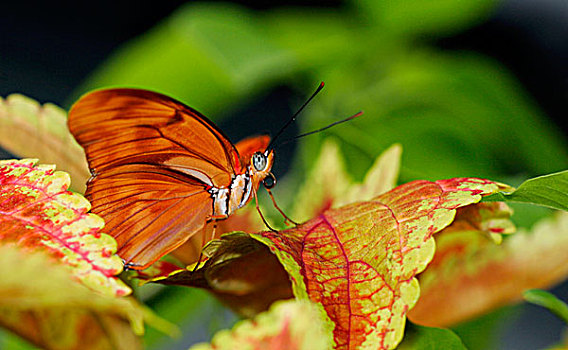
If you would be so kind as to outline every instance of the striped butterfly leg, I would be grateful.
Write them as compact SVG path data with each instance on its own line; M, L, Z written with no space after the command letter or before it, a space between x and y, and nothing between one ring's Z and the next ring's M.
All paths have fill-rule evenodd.
M276 233L278 232L278 231L272 228L268 223L264 217L260 209L257 195L257 191L255 191L253 190L254 197L255 199L255 203L256 209L260 216L263 222L268 229Z
M215 238L215 234L217 229L217 221L220 220L225 219L229 216L225 215L220 215L218 216L209 216L206 220L202 235L201 250L198 258L193 269L192 268L191 274L195 273L199 266L203 257L203 249L207 243L211 241ZM211 233L209 236L208 231L208 227L212 227Z
M285 225L289 226L292 224L298 225L298 223L289 218L277 204L271 190L276 184L276 180L275 176L271 173L269 173L263 181L263 185L267 191L271 199L274 206L280 213L284 218L285 220ZM255 199L256 197L256 192L255 194ZM258 206L257 204L257 208L258 210Z
M270 189L266 188L267 191L271 199L274 206L280 213L284 218L285 219L285 223L288 227L289 226L292 224L297 225L295 226L299 225L298 223L288 217L283 211L277 204L273 195Z

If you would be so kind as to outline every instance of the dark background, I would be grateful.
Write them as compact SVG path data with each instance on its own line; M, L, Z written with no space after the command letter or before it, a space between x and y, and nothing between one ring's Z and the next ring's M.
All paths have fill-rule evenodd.
M185 2L177 0L151 4L103 0L79 6L77 2L69 2L68 6L38 1L22 1L3 4L0 14L0 92L2 96L15 92L21 92L41 102L53 102L61 105L67 103L67 98L76 86L115 48L124 42L144 32ZM469 49L484 53L499 60L513 72L546 113L567 131L565 119L566 102L568 98L568 0L504 0L488 21L457 36L437 42L440 47L450 49ZM270 1L271 6L342 6L340 1L296 1ZM260 10L267 7L263 1L241 0L241 4Z
M70 95L83 79L116 48L126 41L143 33L176 9L184 1L172 1L145 3L103 0L94 2L72 2L66 3L18 1L3 4L0 13L0 97L17 92L43 102L52 102L67 108ZM481 52L500 61L519 79L528 93L549 117L567 134L566 105L568 98L568 0L506 0L499 5L497 11L484 23L456 36L439 41L435 44L446 50L465 49ZM550 314L537 307L529 306L524 308L522 316L505 330L504 347L515 349L531 349L544 347L560 337L563 325ZM341 6L341 1L297 1L270 1L271 6L295 5L300 6ZM274 99L285 100L286 89L277 90L249 108L254 109L274 108ZM260 10L267 7L262 1L239 1L239 3ZM559 295L568 295L568 287L565 285L553 291Z

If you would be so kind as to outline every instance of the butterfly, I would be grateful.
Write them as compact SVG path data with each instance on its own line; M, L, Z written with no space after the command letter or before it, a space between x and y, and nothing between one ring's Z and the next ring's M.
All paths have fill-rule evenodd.
M117 253L123 260L127 268L144 269L166 254L174 250L193 236L205 230L208 224L227 218L255 197L261 183L269 190L277 182L271 171L274 160L273 142L323 86L323 82L315 92L272 140L268 135L253 136L233 144L215 124L197 111L170 97L147 90L127 88L103 89L83 95L70 109L67 126L77 141L85 150L91 174L85 195L92 205L91 211L105 219L105 230L116 239L118 247ZM277 206L270 194L277 209L287 218Z

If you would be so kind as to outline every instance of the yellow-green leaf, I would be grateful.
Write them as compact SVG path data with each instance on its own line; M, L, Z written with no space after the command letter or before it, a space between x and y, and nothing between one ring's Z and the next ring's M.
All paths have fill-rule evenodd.
M69 173L72 179L73 190L83 194L86 182L90 175L83 149L77 143L67 129L67 117L65 111L53 104L48 103L41 105L34 100L19 94L13 94L5 98L0 98L0 146L21 158L38 158L42 163L57 164L58 168Z
M92 291L76 281L67 268L54 262L52 258L42 252L34 252L0 241L0 307L0 326L8 329L42 348L62 350L83 349L141 349L141 344L138 337L143 331L143 322L148 312L132 298L119 298L108 296Z
M304 301L283 301L274 304L269 311L260 314L252 320L241 321L231 331L225 330L216 334L210 344L200 344L193 346L190 350L250 350L254 349L273 350L325 350L330 349L330 340L323 331L322 322L317 308L311 303Z

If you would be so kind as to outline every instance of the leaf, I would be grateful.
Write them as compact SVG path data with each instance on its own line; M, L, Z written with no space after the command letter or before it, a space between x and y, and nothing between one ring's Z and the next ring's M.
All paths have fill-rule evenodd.
M551 293L543 290L532 289L524 292L523 296L525 300L533 304L545 307L568 325L568 305L564 302L559 299Z
M0 97L0 146L12 153L22 158L31 157L40 159L42 163L48 163L57 164L59 168L69 173L73 181L73 190L83 193L85 189L85 185L90 175L83 149L78 145L68 130L66 112L53 104L47 103L43 105L29 98L19 94L13 94L4 99Z
M419 297L419 287L415 276L424 269L433 257L435 246L431 236L453 222L456 209L479 201L483 195L497 191L498 185L490 181L470 178L433 181L415 181L398 187L367 202L361 202L330 210L300 226L274 234L270 232L262 233L262 241L271 247L292 278L294 296L319 302L335 327L333 331L335 343L338 349L366 346L377 348L394 348L402 338L407 310L413 307Z
M366 1L351 1L355 6L362 7L362 11L375 17L378 29L392 31L398 34L418 36L429 35L451 35L480 22L494 9L497 2L493 0L474 1L454 0L433 0L416 2L407 0L396 0L374 1L364 0Z
M389 59L383 62L376 55L364 66L358 63L326 72L326 91L318 97L318 108L310 108L302 130L311 130L322 124L322 119L329 114L346 114L362 108L366 115L340 128L332 128L323 133L305 139L300 149L305 168L310 169L324 139L331 135L338 140L341 151L349 161L349 174L361 179L379 151L394 143L404 145L404 165L400 175L403 181L477 175L490 178L503 178L503 174L525 173L529 176L554 172L568 168L568 153L565 139L536 107L526 99L518 82L495 62L474 54L455 55L426 50L401 51L397 56L385 54ZM349 84L345 84L345 76L350 76ZM511 132L511 125L515 125L515 132Z
M263 244L244 233L231 233L222 236L219 240L212 241L204 248L203 254L209 258L204 265L197 269L192 265L184 269L176 269L172 267L159 268L153 271L138 273L135 277L145 281L173 285L178 285L202 288L209 291L227 305L240 314L246 317L252 317L265 310L276 300L293 298L292 291L288 275L274 254Z
M460 338L467 348L472 350L479 349L495 349L499 348L500 340L502 337L502 330L516 320L522 312L522 308L519 304L500 308L493 310L488 313L452 327L452 329Z
M143 321L148 318L148 312L132 298L116 298L95 292L76 282L68 269L60 264L56 264L53 259L40 250L32 252L0 241L0 325L10 330L42 348L63 350L80 349L141 349L141 344L137 336L143 332Z
M481 196L498 191L499 185L487 180L468 178L435 181L416 181L398 187L369 201L356 203L328 210L311 220L294 228L275 233L269 232L253 235L231 234L209 244L205 251L209 258L203 267L193 273L186 271L159 281L159 283L189 285L209 289L228 304L237 305L242 310L260 310L260 301L265 302L289 295L291 280L293 295L298 299L308 299L321 305L321 312L326 315L327 332L332 332L337 349L361 346L376 348L394 348L403 335L406 312L416 303L420 290L415 275L424 269L432 257L435 249L431 235L453 222L456 209L479 201ZM268 246L286 272L279 271L273 255L262 245L249 238L258 240ZM266 288L280 286L277 293ZM258 299L250 298L251 293L257 293Z
M112 237L100 232L104 222L99 216L87 213L90 209L90 203L82 196L68 191L69 175L59 171L54 171L54 165L35 165L38 160L0 160L0 242L5 244L10 243L29 251L45 251L55 260L67 266L76 278L89 287L102 293L119 296L124 296L131 292L130 288L115 276L123 270L122 261L116 254L116 242Z
M190 350L224 349L231 350L257 349L278 350L282 349L299 350L320 350L330 349L330 340L324 333L320 316L316 307L307 301L281 301L271 306L270 310L259 315L252 320L245 320L240 322L230 331L222 331L216 334L210 344L200 344L193 346Z
M558 212L554 216L540 221L529 231L523 229L512 236L505 239L500 247L476 230L462 230L449 227L436 237L437 253L429 267L420 276L422 291L421 298L413 310L409 313L409 317L413 322L429 326L444 327L457 324L483 314L502 306L521 300L523 291L532 288L548 288L568 278L568 267L565 253L568 249L568 213Z
M533 204L561 210L568 211L568 170L556 173L550 174L527 180L519 186L519 188L511 192L510 191L500 192L484 198L485 201L501 201Z
M453 331L446 329L420 326L412 323L408 323L405 335L404 340L397 349L402 350L433 350L437 349L460 350L466 350L467 348L460 339Z
M303 185L298 191L294 201L294 207L292 211L292 216L295 220L303 221L316 216L327 209L356 201L368 200L395 187L400 166L401 146L396 144L385 150L375 161L365 176L363 183L357 183L352 181L345 168L345 162L336 143L329 140L323 143L320 153Z

